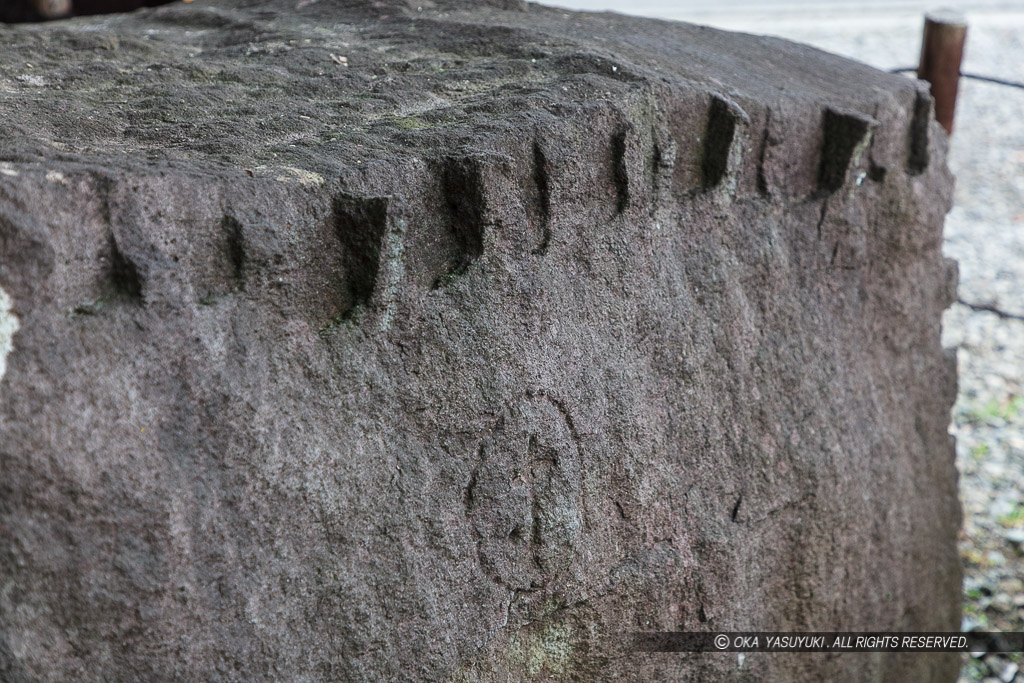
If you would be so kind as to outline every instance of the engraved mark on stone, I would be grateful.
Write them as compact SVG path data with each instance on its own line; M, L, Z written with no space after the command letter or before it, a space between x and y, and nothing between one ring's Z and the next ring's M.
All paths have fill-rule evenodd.
M574 562L581 540L583 528L581 499L582 460L575 431L562 406L542 393L522 399L510 408L508 419L493 433L484 438L480 447L480 459L466 489L464 502L476 533L479 561L486 572L497 582L514 590L527 590L544 585L564 573Z

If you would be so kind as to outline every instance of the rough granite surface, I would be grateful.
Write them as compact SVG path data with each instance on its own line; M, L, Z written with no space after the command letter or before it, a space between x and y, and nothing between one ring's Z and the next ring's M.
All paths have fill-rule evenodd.
M221 1L37 25L0 26L0 325L0 669L3 681L54 680L954 680L960 659L954 655L652 654L632 650L635 630L957 630L960 622L959 508L948 412L955 396L955 360L940 347L940 313L952 300L957 270L939 251L953 183L927 94L918 84L804 46L670 22L574 13L513 2Z

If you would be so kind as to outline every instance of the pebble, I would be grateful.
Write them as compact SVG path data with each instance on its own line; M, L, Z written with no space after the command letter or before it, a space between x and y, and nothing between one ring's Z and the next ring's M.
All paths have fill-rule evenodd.
M989 565L995 567L1002 567L1006 562L1006 557L1000 552L996 550L989 550L985 556Z
M1018 528L1004 530L1003 535L1006 540L1013 545L1020 546L1024 545L1024 529Z

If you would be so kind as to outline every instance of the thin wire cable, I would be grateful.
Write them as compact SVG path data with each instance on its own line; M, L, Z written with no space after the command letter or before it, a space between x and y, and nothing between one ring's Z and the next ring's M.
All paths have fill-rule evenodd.
M970 73L961 73L959 77L1010 87L1024 89L1024 83ZM901 73L916 72L918 67L902 67L889 70L889 73Z

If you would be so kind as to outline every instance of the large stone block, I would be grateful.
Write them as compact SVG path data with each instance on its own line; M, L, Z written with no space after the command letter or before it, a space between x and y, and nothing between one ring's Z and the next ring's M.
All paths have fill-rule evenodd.
M620 16L578 14L516 2L437 3L224 0L49 24L0 27L0 571L0 676L5 680L679 680L953 680L956 655L653 655L630 651L634 630L955 630L959 624L956 469L947 423L955 391L955 362L939 345L940 314L950 300L956 271L939 250L952 184L926 92L915 82L784 41Z

